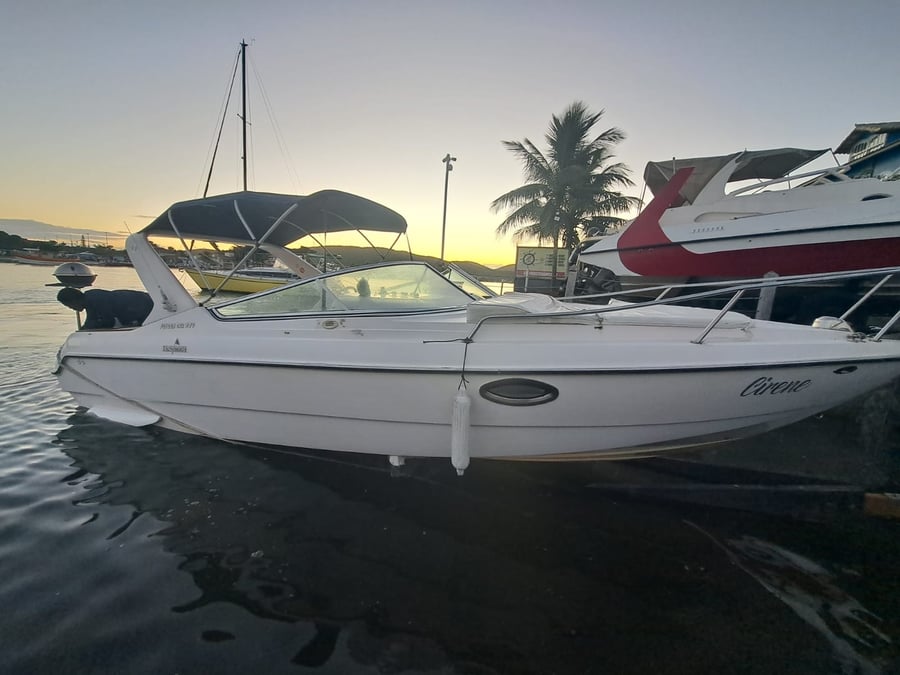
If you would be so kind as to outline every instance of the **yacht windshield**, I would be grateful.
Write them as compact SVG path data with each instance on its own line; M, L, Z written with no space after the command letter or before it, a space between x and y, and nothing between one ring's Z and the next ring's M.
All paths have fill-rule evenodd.
M387 312L391 313L424 311L464 306L478 298L464 291L451 281L426 264L412 262L388 264L358 268L321 276L237 300L217 305L212 311L224 318L270 315L295 315L301 313Z

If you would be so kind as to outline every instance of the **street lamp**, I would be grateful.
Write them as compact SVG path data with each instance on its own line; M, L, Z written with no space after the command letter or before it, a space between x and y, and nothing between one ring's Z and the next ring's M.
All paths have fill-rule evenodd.
M444 191L443 212L442 227L441 250L441 260L444 261L444 249L446 226L447 203L449 172L453 170L452 162L456 161L457 157L452 157L449 153L441 160L445 165L445 178Z

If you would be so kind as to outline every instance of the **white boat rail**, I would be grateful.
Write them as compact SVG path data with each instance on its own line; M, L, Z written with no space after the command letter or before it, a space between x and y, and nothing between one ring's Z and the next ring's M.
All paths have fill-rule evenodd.
M850 168L850 164L844 164L839 166L822 168L798 174L788 175L756 183L739 188L727 193L727 197L733 197L746 193L750 193L771 186L806 178L818 178L827 176L842 181L850 181L855 180L846 174L846 170Z
M589 308L537 314L499 314L485 316L479 319L466 340L471 341L482 326L488 322L515 320L532 321L553 318L584 316L597 316L602 322L602 316L639 308L688 303L709 298L731 296L719 312L703 328L691 342L700 345L747 291L800 285L817 282L871 278L879 278L872 288L837 318L841 323L873 296L895 275L900 274L900 266L847 272L839 272L742 280L737 282L714 282L698 284L676 284L659 286L641 290L641 292L660 291L655 300L613 305L599 305ZM563 301L575 301L620 299L637 290L628 290L609 293L577 296L562 298ZM900 309L868 340L880 341L900 319ZM669 295L672 290L699 287L710 289L675 296Z

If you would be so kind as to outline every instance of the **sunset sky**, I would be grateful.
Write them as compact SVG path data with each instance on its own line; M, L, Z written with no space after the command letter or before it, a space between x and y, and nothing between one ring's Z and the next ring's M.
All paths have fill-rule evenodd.
M490 212L490 201L523 182L521 167L500 141L530 139L542 148L549 120L577 99L606 112L597 130L616 125L628 134L617 155L631 168L638 197L646 161L782 146L835 148L856 123L900 120L900 2L828 0L759 1L697 0L689 3L581 1L309 1L157 0L153 2L33 0L3 3L1 79L3 87L0 176L0 218L31 219L66 227L118 232L139 229L173 202L200 196L223 100L241 38L248 40L252 133L250 189L304 194L328 187L373 198L407 216L413 251L436 256L440 250L445 153L458 158L449 180L446 258L500 264L514 262L516 241L495 234L503 215ZM233 111L227 120L211 194L239 190L239 121Z

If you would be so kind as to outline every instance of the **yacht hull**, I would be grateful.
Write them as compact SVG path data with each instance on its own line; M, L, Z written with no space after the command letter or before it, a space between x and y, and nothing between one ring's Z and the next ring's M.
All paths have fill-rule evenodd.
M739 235L730 238L679 240L623 246L611 241L603 247L598 246L581 255L581 262L611 271L625 288L640 288L672 283L737 280L758 278L773 272L780 276L804 275L891 267L900 262L900 221L876 227L854 226L837 227L830 233L832 241L816 240L807 233L778 231Z
M728 333L701 345L689 342L697 328L658 329L664 342L642 341L633 328L578 326L496 326L466 348L445 332L432 332L433 342L398 337L380 334L360 318L319 338L294 326L295 338L277 347L270 335L253 341L269 354L263 361L257 351L238 354L239 345L209 336L208 354L194 353L197 339L184 335L165 344L179 343L188 350L153 359L112 353L115 340L105 340L105 355L88 346L91 335L75 334L62 352L59 373L61 384L82 405L104 417L137 425L155 423L167 428L232 441L386 455L450 457L453 438L453 399L463 390L469 402L468 451L472 457L588 459L642 456L699 444L734 439L782 426L849 400L900 375L900 355L894 343L848 341L844 334L796 327L806 335L822 334L823 341L795 342L799 334L787 330L782 344L755 344ZM545 401L522 405L492 400L491 393L511 378L556 394ZM304 362L285 356L301 348L313 357ZM546 344L547 328L560 333L554 349ZM385 348L406 358L387 364ZM330 351L335 358L329 363L314 356ZM216 352L229 354L228 362L212 357ZM658 355L665 350L667 365Z

